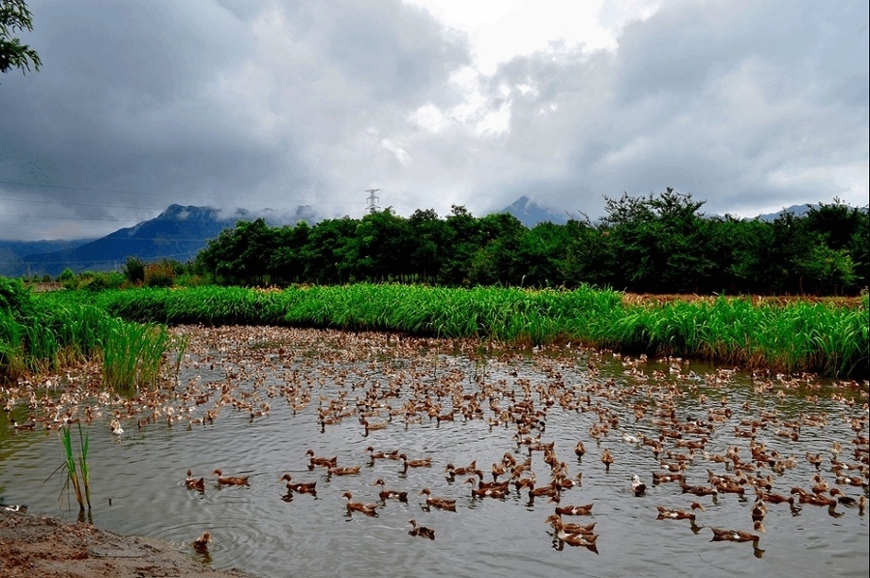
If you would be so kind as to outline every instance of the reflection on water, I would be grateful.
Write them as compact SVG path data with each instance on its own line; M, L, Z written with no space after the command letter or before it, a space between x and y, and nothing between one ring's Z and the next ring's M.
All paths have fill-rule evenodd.
M218 567L235 567L263 576L491 576L588 576L797 575L866 576L869 526L856 507L769 503L758 542L712 541L711 527L752 532L755 493L749 479L768 480L771 492L788 497L793 486L811 491L821 481L855 499L867 491L832 473L832 448L840 444L837 461L857 466L854 439L867 433L866 390L802 381L764 380L700 365L645 362L571 348L503 352L462 343L401 339L394 336L263 328L184 328L192 342L177 387L130 400L106 399L89 425L94 524L109 531L162 538ZM30 394L19 390L14 410L0 419L0 499L75 520L57 468L64 460L61 443L40 421L34 431L14 430L11 420L26 421ZM556 470L573 479L582 471L582 484L558 493L559 506L594 504L589 516L563 516L564 523L594 523L594 549L560 539L546 518L554 512L554 500L513 486L504 498L474 497L468 474L448 478L444 467L475 464L489 483L507 453L520 465L530 458L535 487L547 486ZM653 484L652 474L683 463L686 485L711 486L710 475L742 480L743 492L701 496L683 492L677 482ZM71 386L60 407L34 411L37 421L99 401L75 398ZM310 464L308 449L317 457L335 457L338 467L360 466L360 474L348 475ZM696 520L657 520L657 507L689 510L696 501ZM342 493L351 492L355 502L378 503L376 518L348 511ZM437 497L456 500L456 512L425 506L424 487ZM435 541L409 535L411 518L436 532ZM215 468L227 476L249 476L249 486L218 485ZM316 483L316 493L287 493L285 473L297 484ZM206 479L203 492L185 487L186 470ZM409 492L407 502L378 498L383 489ZM372 452L405 452L409 466L388 457L371 459ZM213 540L204 552L194 550L193 540L208 530ZM119 411L125 434L113 437L108 422ZM637 473L648 488L636 497L630 480ZM840 470L841 475L868 479L865 471ZM600 460L606 449L614 457L608 471ZM431 458L431 466L410 467L415 459ZM768 460L754 460L750 445L763 452ZM587 452L579 459L573 450L583 440ZM823 456L818 470L806 454ZM551 454L538 447L553 443Z

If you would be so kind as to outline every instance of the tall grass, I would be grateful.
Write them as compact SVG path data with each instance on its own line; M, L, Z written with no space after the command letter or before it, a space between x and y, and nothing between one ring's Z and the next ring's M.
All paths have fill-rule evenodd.
M81 512L85 511L85 502L89 511L91 507L90 480L90 472L87 459L89 447L88 436L83 433L81 424L78 425L80 444L80 451L77 465L72 446L72 440L71 427L67 423L58 431L65 452L65 463L61 467L65 467L67 474L65 489L72 484ZM78 476L81 471L81 478Z
M566 340L630 352L700 358L719 363L786 372L808 371L844 377L868 375L868 348L868 295L852 306L799 300L785 303L752 302L748 297L690 301L673 300L660 303L629 302L622 293L582 287L572 291L501 288L448 289L405 285L358 284L337 287L296 287L276 291L208 286L182 289L142 289L102 292L90 298L98 308L133 322L178 324L182 323L278 325L401 332L414 335L459 338L472 337L537 345ZM69 295L70 302L82 301L82 296Z
M92 303L93 299L85 297L86 292L69 292L40 295L33 295L23 286L3 280L4 298L0 312L0 382L13 381L27 374L54 371L96 358L102 361L102 378L105 385L124 391L156 381L164 354L174 343L163 326L132 323L110 316L105 309Z

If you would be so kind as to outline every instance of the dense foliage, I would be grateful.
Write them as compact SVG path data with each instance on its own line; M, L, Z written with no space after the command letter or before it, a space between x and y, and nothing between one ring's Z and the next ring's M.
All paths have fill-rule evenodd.
M23 72L30 70L31 63L36 71L41 67L41 61L35 50L21 43L19 39L12 35L22 30L32 30L32 15L24 0L0 0L0 73L4 73L16 67Z
M771 222L724 217L706 217L699 211L705 203L669 189L661 194L638 198L627 196L606 201L607 216L599 223L573 219L563 226L545 222L529 229L511 214L493 214L476 219L463 207L454 205L449 216L441 219L434 210L417 210L407 219L388 209L357 218L328 219L313 226L303 222L293 227L269 227L265 221L239 222L234 229L226 229L197 256L195 268L219 284L251 286L399 281L451 287L466 287L486 285L575 288L583 284L643 293L856 295L870 283L870 219L866 210L849 207L838 201L813 207L802 217L786 213Z

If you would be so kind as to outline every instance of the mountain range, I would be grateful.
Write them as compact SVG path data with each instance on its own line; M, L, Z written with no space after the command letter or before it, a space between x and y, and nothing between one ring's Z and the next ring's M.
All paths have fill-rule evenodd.
M128 257L135 256L147 263L169 258L184 263L190 260L224 229L233 228L238 221L251 221L262 216L270 226L294 225L303 220L314 226L321 219L311 206L299 206L291 213L280 213L268 210L255 213L240 209L230 215L215 208L173 204L155 218L141 222L132 227L120 229L102 238L60 241L41 241L31 242L0 240L0 275L14 277L46 274L56 278L66 267L75 272L118 270L124 265ZM557 213L538 204L525 195L498 213L511 213L529 229L542 222L564 225L572 216L567 212ZM809 210L807 205L796 205L780 212L757 217L763 220L773 220L782 212L802 214Z

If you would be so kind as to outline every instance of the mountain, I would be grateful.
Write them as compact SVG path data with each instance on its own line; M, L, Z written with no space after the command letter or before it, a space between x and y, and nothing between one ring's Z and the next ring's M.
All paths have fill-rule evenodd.
M260 214L238 209L234 214L225 214L211 207L184 206L173 204L165 211L153 219L141 222L132 227L120 229L100 239L77 242L72 241L56 250L47 242L37 247L35 243L20 244L36 250L24 255L19 254L12 258L0 258L0 274L7 276L46 274L56 277L67 267L75 272L116 270L122 267L128 257L135 256L146 262L170 259L182 262L190 260L224 229L233 228L238 220L251 221L262 216L270 226L289 225L304 219L313 225L316 217L310 207L300 205L294 213L286 214L269 211ZM6 242L8 254L15 249L11 242Z
M783 214L790 213L798 218L805 215L813 208L818 208L819 204L803 204L801 205L793 205L774 213L768 213L759 215L753 219L769 222L773 222Z
M543 222L549 222L559 225L567 224L568 218L567 212L557 213L553 212L539 205L525 196L521 196L519 199L498 213L508 213L514 216L519 220L528 228L532 228L536 225Z

